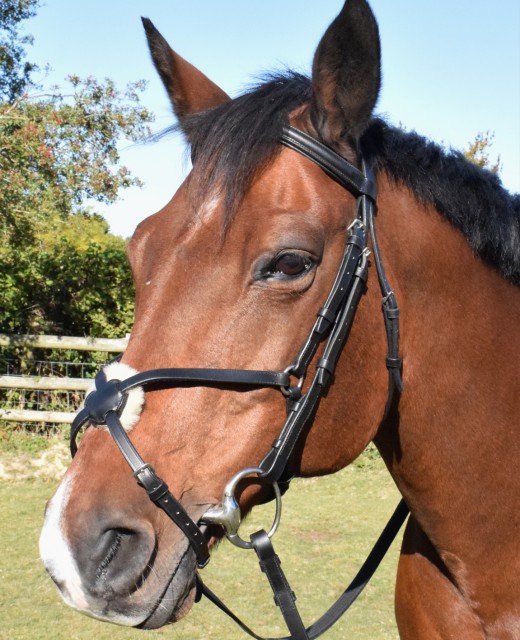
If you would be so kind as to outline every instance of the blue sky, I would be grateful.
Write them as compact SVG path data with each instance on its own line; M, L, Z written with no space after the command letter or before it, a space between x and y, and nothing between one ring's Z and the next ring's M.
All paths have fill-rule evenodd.
M60 83L68 73L112 78L121 86L132 80L144 78L150 82L141 100L157 116L153 129L160 130L173 122L166 95L150 61L139 16L149 16L173 47L231 95L237 95L263 71L288 66L309 73L314 50L325 29L341 8L342 0L250 0L246 2L216 0L91 0L82 3L69 0L46 0L35 18L25 22L25 30L36 38L28 57L41 65L49 63L53 70L45 82L49 84ZM501 178L510 191L520 191L520 2L514 0L370 0L380 26L383 66L383 88L377 110L395 124L400 123L446 145L464 149L478 132L494 131L493 157L500 155L503 166ZM119 202L101 210L114 232L129 237L138 222L163 206L170 199L188 169L181 139L169 138L151 145L122 145L121 160L147 184L143 190L133 189L124 192Z

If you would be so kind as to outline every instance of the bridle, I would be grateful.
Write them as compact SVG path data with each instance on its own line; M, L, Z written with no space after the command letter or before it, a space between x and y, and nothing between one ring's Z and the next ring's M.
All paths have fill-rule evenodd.
M408 514L407 506L401 501L364 565L340 598L318 622L305 630L295 604L295 597L282 571L271 541L281 516L281 493L289 484L292 457L303 432L313 419L319 403L331 382L340 354L349 334L360 298L365 288L368 275L369 237L382 295L382 307L388 346L386 361L389 374L388 392L385 416L402 390L401 361L399 354L399 310L394 293L388 283L381 259L374 221L377 191L372 170L362 153L362 172L328 147L300 130L286 125L280 138L281 144L303 155L319 166L323 171L357 198L356 216L349 227L343 256L332 287L306 341L294 360L284 371L183 368L157 369L138 373L123 380L109 380L102 369L95 378L96 390L86 398L84 406L75 417L71 431L71 454L75 456L77 436L83 425L106 426L133 472L134 476L153 502L162 509L186 536L196 555L198 567L203 568L209 561L209 551L204 533L169 490L166 484L140 456L122 425L120 418L130 391L138 387L148 390L184 386L208 386L245 389L278 388L286 397L287 417L278 437L257 467L244 469L235 475L226 486L221 504L208 510L201 519L200 525L217 524L223 527L229 540L241 548L253 548L268 579L293 640L310 640L322 634L346 611L369 580ZM276 515L271 531L257 531L248 542L239 536L240 508L234 492L241 479L255 474L259 482L273 485L276 502ZM260 638L245 625L204 585L197 574L198 592L207 596L255 638ZM315 367L313 377L304 392L304 380L320 345L326 343Z

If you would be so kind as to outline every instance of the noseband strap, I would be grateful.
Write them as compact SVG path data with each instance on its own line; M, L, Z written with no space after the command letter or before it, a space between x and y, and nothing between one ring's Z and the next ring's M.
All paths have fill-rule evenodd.
M205 567L209 560L209 553L206 540L198 526L189 516L183 507L170 491L166 483L156 474L151 465L145 462L138 453L121 423L120 417L125 405L126 394L132 389L138 387L153 388L198 385L243 388L286 388L289 384L289 375L283 372L206 369L158 369L139 373L123 380L107 380L103 370L98 373L95 380L96 390L87 397L84 408L78 413L72 424L70 445L72 458L76 455L77 447L76 441L80 430L85 424L106 425L110 433L130 467L136 480L146 491L150 499L167 514L170 518L185 534L196 555L199 568Z
M300 130L286 125L280 137L281 144L301 154L319 166L323 171L357 198L357 215L348 230L344 252L339 269L326 301L318 313L310 334L292 363L283 371L253 371L229 369L197 369L165 368L141 372L123 380L108 380L102 371L96 377L96 390L87 397L84 408L77 414L71 428L71 452L74 457L77 449L76 438L83 425L106 426L140 484L154 503L165 511L186 536L196 555L199 568L205 566L210 558L204 534L148 463L141 458L123 427L120 419L130 390L140 386L148 390L177 387L202 386L237 390L267 388L279 389L286 397L288 415L279 435L259 465L259 481L288 484L293 455L305 429L313 419L320 401L332 381L340 354L347 339L368 277L369 237L382 295L382 307L388 346L386 362L389 373L388 393L385 416L402 388L399 348L399 311L393 290L389 286L382 263L375 227L377 189L369 163L362 159L362 172L328 147ZM307 640L318 637L343 614L368 582L408 514L407 506L401 502L367 560L351 585L329 611L312 627L305 630L295 606L294 598L268 536L262 531L252 536L252 543L275 594L275 602L280 606L293 640ZM197 577L199 592L205 594L255 638L261 638L238 620L216 596ZM324 349L315 366L312 380L304 392L304 378L319 348L325 342ZM290 384L293 378L298 378L297 384Z

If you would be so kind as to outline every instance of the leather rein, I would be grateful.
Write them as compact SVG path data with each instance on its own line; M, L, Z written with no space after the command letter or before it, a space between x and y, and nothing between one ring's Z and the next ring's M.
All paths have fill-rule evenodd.
M207 524L221 525L230 541L241 548L254 549L291 634L286 640L313 640L333 625L351 605L377 568L408 514L408 508L402 500L357 575L338 600L316 623L306 629L295 605L295 597L282 570L271 540L280 520L282 490L288 488L293 454L303 432L312 420L321 398L330 385L340 354L349 334L368 276L369 236L382 296L382 307L388 346L386 361L389 374L388 393L385 416L397 394L402 391L401 364L399 353L399 310L394 293L388 284L381 259L374 221L377 191L372 170L362 157L362 172L328 147L300 130L286 125L280 138L281 144L308 158L357 198L356 216L350 226L341 263L326 301L318 313L310 334L294 361L283 371L186 368L166 368L141 372L123 380L108 379L102 369L95 378L95 391L89 394L72 424L70 445L72 457L77 451L76 439L83 425L106 426L137 480L152 501L166 513L187 538L196 555L198 568L203 568L209 561L209 552L204 530ZM147 390L180 386L212 386L220 388L278 388L286 397L287 417L278 437L257 467L245 469L234 476L226 485L222 503L206 512L198 524L193 521L165 483L140 456L122 425L120 418L130 391L138 386ZM238 534L241 518L239 505L234 495L236 486L244 477L256 475L259 483L273 485L276 502L275 521L270 531L261 530L250 537L250 541L243 540ZM203 593L254 638L262 639L237 618L203 582L197 572L198 600ZM310 365L323 341L325 346L315 368L312 380L304 392L304 381Z

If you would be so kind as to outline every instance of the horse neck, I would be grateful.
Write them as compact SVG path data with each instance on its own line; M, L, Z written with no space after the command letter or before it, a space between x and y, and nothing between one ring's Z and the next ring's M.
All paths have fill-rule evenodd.
M520 315L520 290L475 256L465 238L433 208L421 205L407 188L397 186L381 175L379 212L377 217L382 255L401 308L402 350L404 361L404 390L397 410L382 426L375 440L391 473L417 519L430 538L442 544L444 516L466 517L468 500L474 499L484 510L486 501L495 501L498 494L519 495L520 481L514 470L520 457L520 435L518 431L518 416L520 412L520 385L519 381L520 341L517 322Z

